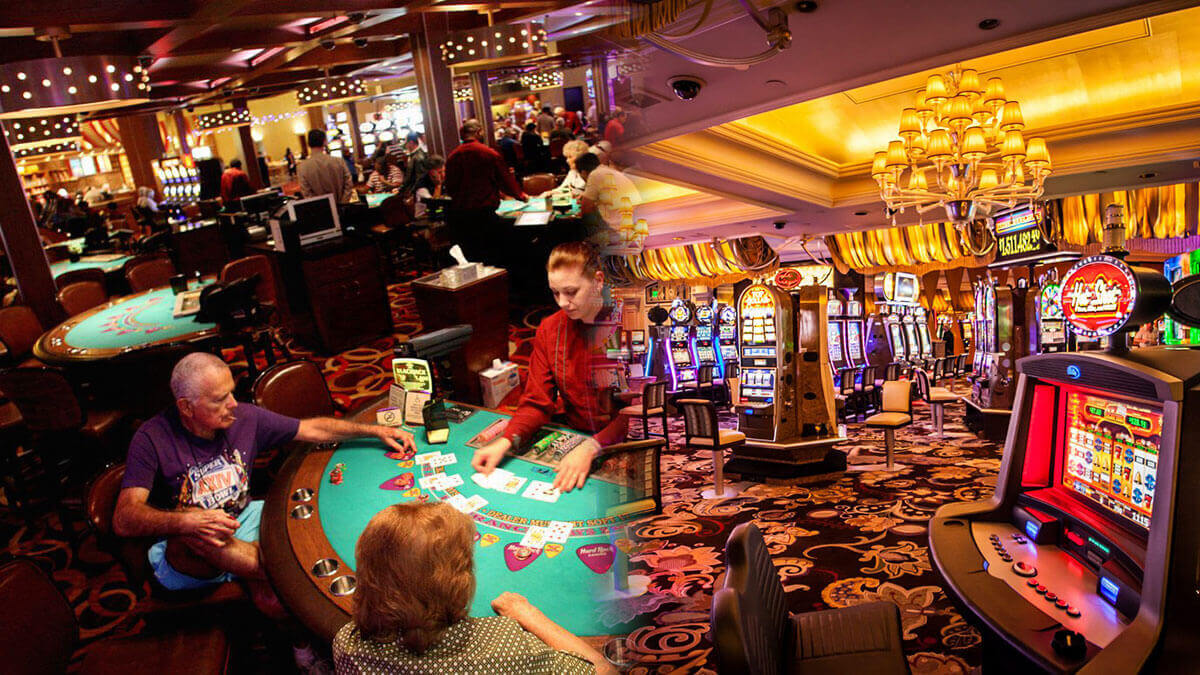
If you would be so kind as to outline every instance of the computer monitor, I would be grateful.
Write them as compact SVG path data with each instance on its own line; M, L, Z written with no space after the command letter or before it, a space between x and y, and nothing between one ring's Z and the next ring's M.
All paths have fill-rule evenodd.
M299 242L301 246L338 237L341 233L341 225L336 203L332 194L292 201L287 205L287 214L298 235Z
M240 198L240 210L248 214L263 213L268 213L272 211L283 202L283 195L276 189L268 189Z

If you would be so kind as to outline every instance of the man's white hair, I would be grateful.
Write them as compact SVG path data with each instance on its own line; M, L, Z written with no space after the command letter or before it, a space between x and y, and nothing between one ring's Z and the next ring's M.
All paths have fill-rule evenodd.
M200 388L203 376L211 370L229 368L224 361L211 353L203 352L194 352L182 357L173 369L170 381L170 387L175 400L184 399L195 402L201 394Z

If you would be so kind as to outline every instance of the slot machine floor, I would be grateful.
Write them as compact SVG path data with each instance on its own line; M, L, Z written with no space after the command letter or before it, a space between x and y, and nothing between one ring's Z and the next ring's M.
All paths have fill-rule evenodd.
M1100 353L1048 354L1022 359L1013 421L994 495L986 500L942 506L930 522L930 555L952 593L984 632L984 672L1025 672L1031 664L1047 672L1125 673L1148 672L1195 672L1200 650L1193 625L1200 608L1195 579L1200 529L1194 527L1200 492L1176 487L1200 485L1200 463L1185 455L1196 447L1185 442L1200 432L1200 350L1162 347L1134 350L1120 356Z

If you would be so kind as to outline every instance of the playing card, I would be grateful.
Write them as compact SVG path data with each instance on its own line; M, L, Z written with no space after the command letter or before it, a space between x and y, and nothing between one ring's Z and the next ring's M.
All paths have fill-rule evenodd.
M527 481L525 478L510 474L506 477L500 478L493 478L491 482L491 487L501 492L508 494L517 494Z
M472 481L481 487L487 488L491 488L490 481L490 476L488 476L478 472L475 472L471 477Z
M546 537L547 541L561 544L566 542L569 539L570 533L573 528L573 524L565 521L550 521L549 525L546 529Z
M543 548L547 541L546 534L546 528L535 526L530 526L521 541L521 545L530 548L539 549Z
M457 487L463 484L464 482L463 478L457 474L439 474L444 477L442 482L447 488L452 487Z
M553 503L557 501L561 493L558 489L553 487L552 483L541 481L531 481L529 486L521 496L545 502Z
M487 500L477 494L467 499L466 502L471 511L475 511L488 504Z
M474 509L471 509L467 499L461 494L448 495L444 501L463 513L469 513Z
M418 454L414 457L415 461L420 464L429 464L433 459L442 455L441 451L435 451L426 453Z
M443 474L433 474L433 475L421 477L418 482L421 488L425 490L436 489L439 482L439 477Z
M436 468L446 466L457 462L457 456L453 454L439 454L439 455L430 459L429 465Z

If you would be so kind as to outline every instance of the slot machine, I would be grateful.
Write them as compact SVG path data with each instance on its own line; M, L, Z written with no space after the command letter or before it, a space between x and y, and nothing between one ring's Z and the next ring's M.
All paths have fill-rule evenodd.
M845 347L848 364L852 367L860 367L866 364L866 354L862 303L848 299L845 310L846 318L844 322L845 330Z
M636 361L641 361L644 357L647 351L646 332L643 330L631 330L629 333L629 345L631 356L631 360Z
M843 313L842 302L831 297L828 302L827 339L827 347L831 371L835 381L840 370L849 366L844 346L844 325L840 318Z
M694 313L690 302L677 298L668 313L671 323L668 332L666 345L672 384L672 391L678 391L683 383L694 383L697 377L696 368L697 363L694 351L692 324Z
M1061 307L1061 284L1051 282L1042 287L1036 298L1036 330L1038 337L1038 351L1042 353L1050 353L1066 351L1068 346L1066 322Z
M714 330L713 326L715 315L713 305L703 305L696 308L695 314L696 324L694 331L694 347L697 366L704 365L711 365L716 366L718 361L716 350L714 346Z
M883 317L883 321L887 332L887 343L890 349L890 362L903 362L907 361L907 345L905 339L900 316L895 313L891 313Z
M1200 608L1196 578L1200 531L1195 525L1200 508L1200 467L1193 439L1200 435L1200 349L1165 346L1128 350L1126 334L1170 309L1174 313L1188 292L1178 287L1173 301L1166 278L1152 270L1127 266L1117 258L1095 256L1081 260L1063 279L1062 307L1070 332L1114 339L1111 352L1065 352L1034 355L1020 360L1012 420L994 493L985 500L945 505L930 520L930 557L947 583L947 592L983 628L985 668L997 672L1106 673L1195 672L1200 656L1195 624ZM1200 315L1195 306L1187 314L1190 323Z
M981 375L973 384L971 400L978 408L1008 411L1012 406L1014 393L1016 361L1028 354L1028 343L1024 318L1026 314L1025 304L1029 289L985 284L983 291L984 309L987 318L983 321L986 332L981 338L983 350Z
M915 307L913 315L917 335L919 342L919 354L920 358L925 359L933 358L933 343L929 328L926 310L922 307Z
M738 330L737 311L734 306L720 304L717 312L718 322L718 333L719 353L718 368L722 378L728 376L726 372L727 364L738 362Z
M911 313L906 313L900 320L904 335L906 349L905 356L910 363L919 363L921 359L921 345L919 341L916 325L914 317Z
M795 338L791 297L787 293L761 283L755 283L745 289L738 299L740 358L740 385L737 405L739 430L746 434L748 440L783 442L799 435L793 371Z
M1183 278L1196 274L1200 274L1200 249L1167 259L1163 263L1163 273L1169 282L1174 283ZM1168 313L1163 320L1162 340L1164 344L1173 345L1195 345L1200 344L1200 329L1189 326L1177 320Z
M959 320L962 342L962 353L972 355L972 350L975 344L974 339L973 322L970 317L964 317Z

